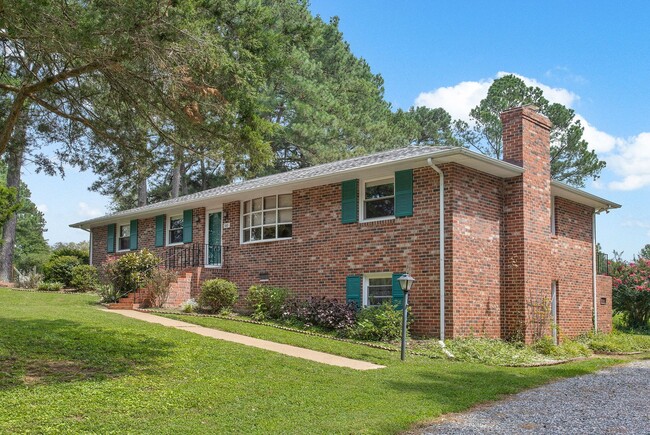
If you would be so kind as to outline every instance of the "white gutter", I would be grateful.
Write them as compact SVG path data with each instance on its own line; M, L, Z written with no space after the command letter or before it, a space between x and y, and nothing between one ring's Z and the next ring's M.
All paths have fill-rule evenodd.
M445 235L444 230L445 222L444 217L445 213L444 200L444 193L445 189L444 176L443 172L434 164L432 158L428 158L427 162L430 167L439 174L440 180L440 190L439 199L440 203L439 207L440 213L440 221L439 225L440 233L439 237L440 241L439 246L439 258L440 262L439 266L440 299L440 341L444 343L445 335L445 252Z
M593 293L593 326L594 332L598 332L598 316L597 293L597 263L596 240L596 216L601 210L594 209L592 216L592 261L593 283L592 287Z

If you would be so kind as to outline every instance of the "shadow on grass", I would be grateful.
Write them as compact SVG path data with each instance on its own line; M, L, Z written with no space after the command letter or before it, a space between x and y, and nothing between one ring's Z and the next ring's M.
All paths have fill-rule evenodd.
M4 319L0 318L0 390L27 385L60 383L87 380L99 380L128 374L158 371L163 363L162 358L169 353L174 343L158 339L130 330L107 329L99 327L89 327L77 322L66 320L48 320Z

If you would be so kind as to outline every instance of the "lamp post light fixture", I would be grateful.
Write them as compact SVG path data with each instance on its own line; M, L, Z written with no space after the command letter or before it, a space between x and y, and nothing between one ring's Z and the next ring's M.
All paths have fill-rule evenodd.
M404 361L406 353L407 320L408 294L412 287L415 280L411 275L407 273L399 277L398 280L400 286L404 294L403 303L403 319L402 326L401 349L401 360Z

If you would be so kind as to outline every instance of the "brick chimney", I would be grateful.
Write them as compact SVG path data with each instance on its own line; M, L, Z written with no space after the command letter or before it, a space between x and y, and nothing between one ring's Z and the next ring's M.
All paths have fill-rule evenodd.
M503 127L503 160L525 168L523 175L505 180L503 228L503 276L501 301L502 305L502 337L507 338L521 338L530 343L540 327L538 318L546 299L550 299L551 285L553 279L550 224L551 208L550 167L550 134L551 122L532 105L510 109L500 114Z

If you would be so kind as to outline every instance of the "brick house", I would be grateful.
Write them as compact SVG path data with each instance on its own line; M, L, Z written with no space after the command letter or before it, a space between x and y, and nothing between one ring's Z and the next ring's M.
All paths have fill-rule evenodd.
M402 300L396 278L407 271L417 280L410 295L415 334L450 338L472 334L506 338L517 335L530 341L540 328L551 334L550 324L558 324L561 336L573 336L596 328L607 331L611 328L611 277L596 274L594 216L620 205L550 179L550 121L530 107L520 107L503 112L503 161L460 148L442 147L409 147L249 180L73 224L91 233L91 264L98 265L125 252L146 248L158 253L168 267L182 271L168 302L171 307L199 294L201 281L220 276L238 284L242 301L250 285L262 282L286 287L300 297L322 296L354 301L363 306Z

